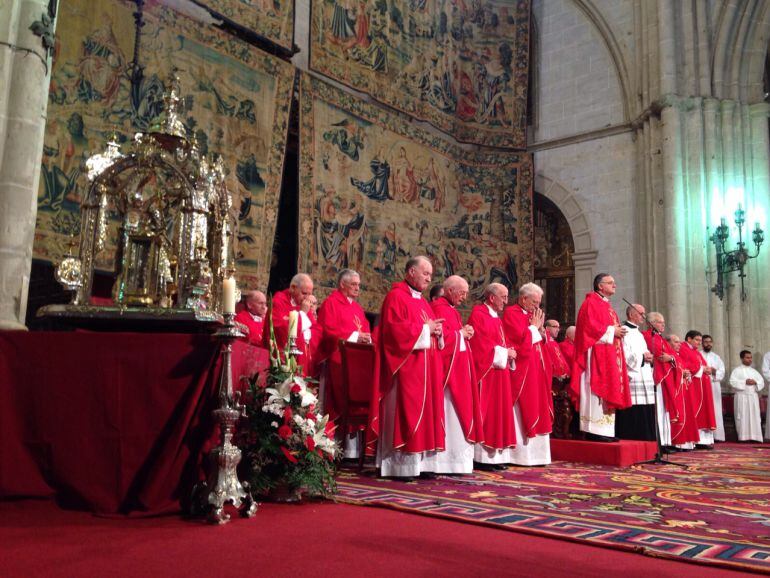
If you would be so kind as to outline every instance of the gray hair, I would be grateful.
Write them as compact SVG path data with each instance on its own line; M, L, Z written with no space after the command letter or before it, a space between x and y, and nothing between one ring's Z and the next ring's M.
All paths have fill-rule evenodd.
M360 277L359 273L354 270L345 268L338 273L337 282L338 286L343 282L351 281L353 277Z
M458 287L467 286L468 284L465 279L458 275L452 275L443 281L443 289L447 290Z
M418 266L423 261L431 264L430 260L425 256L418 255L410 258L407 262L404 270L406 274L408 271L414 267Z
M303 273L298 273L293 276L290 282L290 286L298 287L305 283L309 282L312 283L312 279L309 274Z
M503 289L507 290L506 286L500 283L490 283L485 287L484 292L484 298L487 299L491 295L499 296L500 290Z
M535 295L542 296L544 292L542 288L536 284L531 282L525 284L520 287L518 293L520 297L530 296Z
M664 321L664 317L661 313L655 311L647 313L646 317L649 322L653 322Z

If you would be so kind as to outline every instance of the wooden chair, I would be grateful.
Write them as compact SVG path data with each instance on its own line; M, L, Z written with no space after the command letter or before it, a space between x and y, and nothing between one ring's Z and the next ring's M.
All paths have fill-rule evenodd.
M342 373L342 390L343 398L338 421L340 429L343 433L343 440L347 438L349 427L357 427L357 437L360 442L359 470L363 469L363 465L366 452L366 430L369 418L369 411L370 401L373 394L373 383L375 359L375 350L373 345L348 342L340 339L339 346L341 355Z

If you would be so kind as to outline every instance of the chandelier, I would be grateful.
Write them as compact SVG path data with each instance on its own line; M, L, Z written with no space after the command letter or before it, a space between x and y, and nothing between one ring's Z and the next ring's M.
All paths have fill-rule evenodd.
M752 233L752 240L757 251L751 256L744 243L742 230L745 223L745 213L740 204L735 213L735 223L738 229L738 241L736 249L728 251L724 248L729 236L729 229L723 216L719 225L709 239L715 245L716 257L717 280L711 291L723 300L726 286L725 277L731 272L738 271L741 284L741 300L745 301L747 297L744 282L746 276L745 267L749 260L757 257L764 239L764 233L758 221Z

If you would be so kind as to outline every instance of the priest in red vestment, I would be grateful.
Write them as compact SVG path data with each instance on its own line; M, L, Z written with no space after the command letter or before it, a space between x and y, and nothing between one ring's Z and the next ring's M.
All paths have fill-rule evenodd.
M575 359L571 376L570 391L580 415L580 430L586 433L589 440L606 442L615 440L615 410L630 407L632 403L622 339L628 330L621 323L609 300L616 290L616 282L610 274L602 273L594 277L593 292L588 294L579 311L576 324Z
M483 429L470 342L474 334L473 326L462 324L462 318L456 307L463 303L467 297L469 290L468 283L461 277L454 275L447 278L443 284L443 295L432 300L431 304L435 317L443 320L442 332L444 340L444 347L441 351L443 366L443 379L446 447L444 452L438 453L436 472L454 474L471 473L473 469L474 445L483 441Z
M500 316L508 301L508 288L501 284L495 283L486 286L484 303L474 306L468 321L474 332L472 354L479 393L480 411L483 422L483 442L475 446L475 461L486 466L503 468L514 463L513 452L517 441L513 410L514 405L511 382L512 376L511 369L518 353L507 345Z
M363 309L357 301L360 291L360 275L351 269L344 269L338 275L337 289L330 294L318 310L318 323L322 331L322 339L316 357L320 373L321 390L320 395L323 402L323 411L329 415L331 420L336 420L344 405L342 386L342 366L339 342L344 341L368 344L372 343L371 329ZM354 447L358 437L354 433L351 437L345 436L344 457L349 458L358 458L358 448Z
M552 375L551 358L545 342L544 313L540 306L543 294L542 288L532 282L520 286L517 302L506 310L503 319L503 326L507 344L517 350L516 366L512 378L514 414L519 442L514 452L514 463L523 466L545 465L550 463L550 434L553 426Z
M277 292L273 296L271 310L271 316L276 340L279 350L283 353L289 338L290 329L296 333L296 345L301 354L297 356L297 363L302 366L304 375L309 376L315 376L315 360L316 352L321 340L322 333L315 317L316 298L313 294L314 286L312 279L308 274L298 273L292 278L289 289ZM296 329L290 327L291 312L296 312ZM265 327L265 339L269 339L269 327Z
M245 335L245 339L252 345L263 347L264 334L264 322L267 311L267 300L265 294L257 290L252 290L247 293L245 297L245 308L238 313L235 317L235 322L240 324L240 329Z
M427 257L419 256L408 259L404 281L393 284L382 305L377 344L377 370L374 378L378 380L379 399L375 400L370 411L370 440L377 439L377 463L382 476L413 477L423 472L436 472L436 454L445 448L443 378L439 349L443 347L442 320L435 317L430 305L422 294L430 285L433 266Z
M701 353L702 334L695 330L689 330L685 336L685 341L682 345L680 352L685 368L691 372L692 378L690 393L695 411L695 418L700 433L697 447L712 449L714 442L714 432L716 428L716 421L714 407L713 393L708 365Z
M696 411L693 398L693 390L692 375L681 356L683 342L679 336L672 334L667 338L673 352L676 368L680 368L681 379L683 427L683 431L673 443L679 450L691 450L695 448L695 444L699 441L700 435L696 418Z
M547 348L551 365L553 377L559 379L563 380L569 377L570 371L570 367L561 349L560 345L556 340L560 330L560 325L557 320L551 319L545 321L544 327L545 329L545 347Z
M559 344L560 349L567 363L568 371L570 374L574 363L575 349L574 341L575 337L575 326L569 326L565 332L565 339L561 342Z
M673 439L680 437L683 430L684 421L682 368L677 367L673 350L663 335L665 328L665 320L661 313L655 312L650 312L645 316L648 328L641 332L645 340L648 350L652 356L653 379L657 406L657 424L661 445L667 450L672 450Z

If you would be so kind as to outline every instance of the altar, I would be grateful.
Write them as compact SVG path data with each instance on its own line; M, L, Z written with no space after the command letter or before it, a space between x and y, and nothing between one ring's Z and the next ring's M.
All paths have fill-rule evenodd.
M216 443L211 411L216 405L220 370L219 342L208 335L165 333L104 333L76 331L72 332L0 332L0 498L39 496L55 496L60 503L104 515L128 514L150 515L179 510L195 483L204 477L203 455ZM232 370L235 389L246 387L242 378L267 366L267 351L237 340L233 345Z

